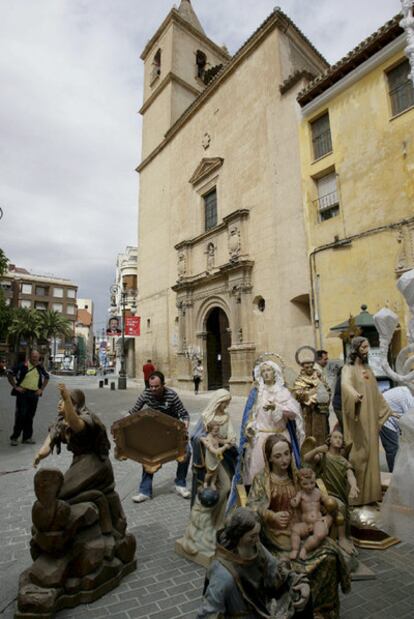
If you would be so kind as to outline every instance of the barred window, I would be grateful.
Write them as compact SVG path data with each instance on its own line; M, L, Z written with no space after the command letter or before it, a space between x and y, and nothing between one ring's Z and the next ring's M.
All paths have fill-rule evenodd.
M325 112L325 114L313 122L311 123L312 137L314 159L317 159L332 151L332 144L330 127L329 114Z
M205 220L205 229L206 231L213 228L217 225L217 193L215 188L211 191L203 196L204 200Z
M392 111L393 116L394 116L413 106L414 106L414 87L409 76L410 72L410 67L408 59L407 59L394 68L390 70L387 74Z

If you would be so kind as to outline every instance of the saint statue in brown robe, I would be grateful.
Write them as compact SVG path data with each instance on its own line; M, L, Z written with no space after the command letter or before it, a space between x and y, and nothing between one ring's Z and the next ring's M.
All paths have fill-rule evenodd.
M379 431L392 412L379 390L375 376L367 365L369 346L368 341L362 337L354 337L351 343L350 361L343 367L341 383L343 420L345 443L352 443L349 459L354 470L358 487L360 491L358 497L350 501L352 505L365 505L379 501L382 497L381 488L379 458Z

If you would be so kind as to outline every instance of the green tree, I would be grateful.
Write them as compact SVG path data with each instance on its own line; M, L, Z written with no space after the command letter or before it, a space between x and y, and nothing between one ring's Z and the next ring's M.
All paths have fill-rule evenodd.
M72 324L70 320L57 311L51 310L40 311L41 329L41 337L49 341L51 338L64 337L70 337L73 333Z
M4 296L2 289L0 285L0 341L5 341L12 321L13 313L12 308L7 305ZM0 247L0 278L6 273L8 266L8 259Z
M9 260L8 259L1 248L0 249L0 276L5 275L3 274L7 271L8 265Z
M47 341L50 347L52 339L70 337L73 333L73 329L71 321L57 311L50 310L43 311L39 312L41 321L41 338ZM45 364L48 365L48 360Z
M15 343L15 349L18 350L19 343L22 339L26 341L27 345L27 353L35 345L42 335L42 323L41 314L38 310L25 308L18 308L14 313L9 330L9 334Z

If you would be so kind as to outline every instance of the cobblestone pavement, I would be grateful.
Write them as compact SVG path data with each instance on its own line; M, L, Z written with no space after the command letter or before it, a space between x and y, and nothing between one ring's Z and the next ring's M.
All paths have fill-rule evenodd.
M136 493L140 470L139 465L130 461L120 462L113 460L117 489L123 502L129 529L137 538L137 570L125 578L117 588L96 602L58 613L62 619L111 617L122 619L157 619L194 618L201 597L205 571L175 554L174 549L175 540L182 535L189 516L189 502L175 495L173 483L175 468L174 462L166 465L155 476L153 500L139 505L132 503L131 496ZM30 538L31 508L34 498L32 461L37 446L10 447L8 439L12 423L14 401L9 396L9 387L4 379L0 379L0 549L0 614L5 618L13 617L19 573L31 563L28 546ZM376 573L376 580L353 583L352 592L342 598L341 619L400 619L414 616L414 545L400 544L385 551L361 551L361 559ZM84 389L89 406L100 414L107 426L126 412L143 384L129 380L129 390L122 392L97 389L96 378L71 378L66 382ZM53 378L39 406L35 420L36 438L40 442L55 414L57 398L55 386L57 379ZM208 398L207 393L196 397L188 392L180 394L191 415L193 426ZM52 456L46 461L48 466L58 466L64 470L69 466L70 456L62 450L61 456ZM231 411L236 427L240 421L244 400L240 398L233 398Z

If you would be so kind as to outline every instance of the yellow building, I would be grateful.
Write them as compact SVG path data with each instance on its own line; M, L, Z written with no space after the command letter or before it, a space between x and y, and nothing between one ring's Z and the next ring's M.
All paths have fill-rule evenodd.
M414 88L408 77L409 65L404 53L405 37L399 23L401 17L397 16L301 91L298 100L302 111L301 148L304 210L308 242L315 338L317 348L325 348L335 357L342 352L342 340L331 336L330 329L360 311L361 304L366 304L372 314L386 304L400 316L403 342L406 329L405 305L396 288L396 280L404 271L414 268Z
M328 64L291 20L279 10L275 10L233 57L206 35L189 0L182 0L178 9L172 9L144 49L144 100L140 111L143 116L142 160L138 168L140 175L138 262L139 295L137 303L143 329L137 341L137 368L150 357L166 375L170 383L186 387L191 385L194 358L202 357L204 369L203 389L230 386L233 393L246 393L250 386L254 359L264 351L278 351L292 364L296 347L313 341L310 307L309 273L302 205L297 95L312 78L326 70Z

